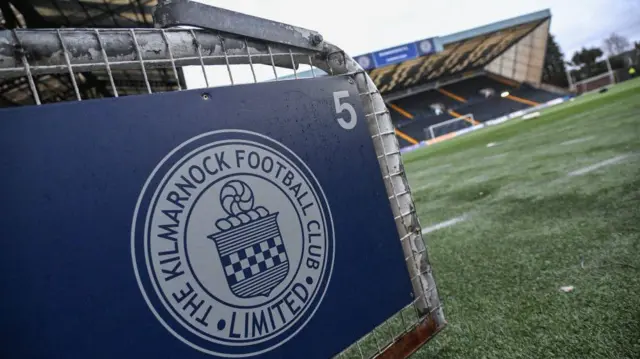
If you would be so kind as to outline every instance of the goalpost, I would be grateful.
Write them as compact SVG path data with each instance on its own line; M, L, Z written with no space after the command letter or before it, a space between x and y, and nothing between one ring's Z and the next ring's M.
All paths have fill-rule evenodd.
M612 85L616 82L611 72L607 72L587 79L585 79L575 83L574 87L579 95L580 94L592 91L597 90L603 87Z
M473 114L469 113L462 116L458 117L445 121L432 125L424 129L426 137L429 139L434 139L443 135L470 127L478 123L474 118Z

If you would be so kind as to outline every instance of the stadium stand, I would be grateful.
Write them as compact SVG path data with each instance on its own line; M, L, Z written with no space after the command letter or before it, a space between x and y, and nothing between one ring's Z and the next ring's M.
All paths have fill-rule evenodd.
M471 113L477 122L467 121L470 125L486 121L554 99L563 95L543 90L541 79L551 15L548 9L445 36L429 38L354 57L373 79L388 104L401 146L413 145L426 139L425 131L429 126ZM106 0L98 2L94 0L8 0L0 2L0 25L4 28L22 28L65 27L70 28L93 27L104 28L152 26L152 11L157 1L125 0ZM43 103L74 100L73 84L67 75L36 76L38 90ZM77 81L84 98L114 97L106 71L96 71L77 73ZM29 104L32 100L25 76L0 83L0 107ZM142 71L122 70L112 73L120 95L147 93ZM153 92L168 91L186 87L182 68L178 68L176 77L164 70L148 70L147 75ZM297 72L296 77L311 77L311 73ZM321 75L321 71L316 69L314 75Z
M391 103L391 114L397 128L409 136L419 141L425 139L425 129L430 126L466 114L473 114L475 121L483 122L540 104L558 97L557 94L538 89L528 84L509 83L503 80L496 80L496 77L483 76L481 75L445 86L439 89L426 91L422 93L399 99ZM411 120L393 108L399 108L412 115ZM444 109L440 112L434 111L433 104L441 104ZM510 93L508 97L500 96L506 92Z
M557 93L553 93L548 91L536 88L524 82L519 88L512 92L512 95L531 100L538 103L543 103L554 99L559 97Z
M428 126L472 113L475 121L484 122L549 101L562 96L542 89L541 78L551 13L545 10L439 38L433 40L441 47L441 51L395 64L369 69L370 75L387 100L396 128L404 134L398 138L402 147L428 139L426 132ZM403 112L413 117L408 118Z
M426 130L429 126L468 114L473 114L474 120L481 123L541 104L569 94L568 90L561 89L542 83L542 74L551 18L550 10L543 10L445 36L429 38L354 57L367 72L387 102L401 147L412 145L427 139ZM296 77L312 77L311 72L297 72ZM280 77L280 79L293 78L293 75ZM314 76L323 75L316 69Z
M407 146L426 140L426 130L429 126L468 114L473 114L474 120L480 123L535 106L569 94L563 89L548 90L551 86L542 83L542 74L551 17L550 10L544 10L445 36L429 38L354 57L362 67L367 71L387 102L401 147ZM311 77L311 72L298 72L295 77ZM284 80L294 76L283 76ZM315 77L320 73L316 70Z
M504 91L509 91L513 90L513 87L497 81L485 76L478 76L473 78L445 86L444 89L461 97L467 100L468 103L472 103L482 101L487 97L480 90L491 90L491 95L499 95Z
M443 95L436 91L429 91L417 95L401 99L394 102L391 112L399 127L408 120L413 123L418 119L425 119L432 116L436 116L446 114L448 109L454 108L457 104L453 100L448 97ZM407 112L413 115L414 118L410 121L407 117L397 110L398 108L403 109Z

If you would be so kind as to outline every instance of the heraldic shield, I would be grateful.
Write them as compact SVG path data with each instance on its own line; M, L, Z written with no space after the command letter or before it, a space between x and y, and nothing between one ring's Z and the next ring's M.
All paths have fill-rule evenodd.
M219 231L206 237L214 241L222 264L227 282L232 293L240 298L250 298L260 296L266 296L285 279L289 271L289 261L277 219L279 212L271 213L264 207L260 206L254 207L254 195L252 190L245 182L238 180L231 180L223 185L220 194L220 204L228 216L217 220L215 224Z

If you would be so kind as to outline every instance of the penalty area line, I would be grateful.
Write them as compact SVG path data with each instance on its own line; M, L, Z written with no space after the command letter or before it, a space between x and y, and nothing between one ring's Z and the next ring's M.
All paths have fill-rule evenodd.
M484 157L484 160L493 160L502 158L508 155L506 154L508 153L501 153L490 156Z
M568 176L576 176L585 174L594 171L603 167L617 163L625 159L631 155L625 154L602 161L594 164L568 173Z
M468 219L468 215L461 215L463 216L456 217L443 222L438 223L432 226L427 227L422 229L422 234L426 234L440 229L452 226L456 224L464 221Z
M587 137L583 137L570 140L560 143L560 145L568 145L575 144L591 140L595 137L593 136L589 136Z

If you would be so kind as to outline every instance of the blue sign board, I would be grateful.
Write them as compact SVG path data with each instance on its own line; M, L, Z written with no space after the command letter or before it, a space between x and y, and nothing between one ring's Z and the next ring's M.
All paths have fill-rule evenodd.
M364 70L369 70L378 67L382 67L403 62L409 60L422 56L430 55L439 51L441 46L437 43L435 38L430 38L411 43L406 44L354 57L356 60Z
M376 66L380 67L393 64L402 62L411 59L418 57L418 51L416 45L413 43L411 43L375 52L373 54L374 59Z
M0 110L0 225L2 232L0 247L2 302L0 309L2 345L1 358L209 358L213 357L322 358L333 356L411 301L411 286L400 243L356 87L345 76L188 91Z

